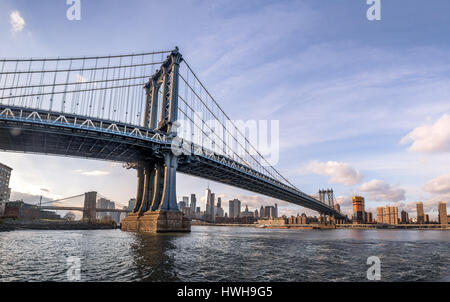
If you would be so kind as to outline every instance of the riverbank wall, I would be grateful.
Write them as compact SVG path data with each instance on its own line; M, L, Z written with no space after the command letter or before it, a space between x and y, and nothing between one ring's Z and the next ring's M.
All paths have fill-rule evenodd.
M0 231L29 230L85 230L108 229L114 229L118 227L112 224L96 223L91 223L80 221L53 220L32 220L10 219L0 219Z

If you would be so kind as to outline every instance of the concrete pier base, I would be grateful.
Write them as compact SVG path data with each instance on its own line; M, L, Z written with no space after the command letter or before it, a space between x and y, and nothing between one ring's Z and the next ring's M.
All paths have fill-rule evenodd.
M153 211L151 212L147 212L141 216L131 214L122 221L122 225L121 229L125 231L131 231L153 233L176 232L191 232L191 220L185 217L183 213L178 211Z

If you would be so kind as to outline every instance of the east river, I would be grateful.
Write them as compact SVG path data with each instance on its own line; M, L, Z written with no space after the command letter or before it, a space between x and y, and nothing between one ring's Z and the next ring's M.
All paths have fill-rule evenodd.
M68 281L68 268L72 265L67 259L79 259L81 281L367 281L368 257L375 256L380 260L381 281L450 281L450 231L425 230L280 230L243 227L215 227L193 226L190 234L168 234L148 235L124 232L116 230L56 231L16 231L0 233L0 281Z

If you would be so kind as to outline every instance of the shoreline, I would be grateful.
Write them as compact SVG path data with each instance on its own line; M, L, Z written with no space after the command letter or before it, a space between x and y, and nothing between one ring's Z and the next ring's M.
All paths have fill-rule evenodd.
M87 230L110 229L115 229L119 227L111 224L93 223L84 222L80 221L50 220L17 220L7 219L5 220L0 220L0 232L4 232L20 230Z
M223 224L200 222L194 222L191 226L208 226L231 227L248 227L268 229L294 229L311 230L315 230L319 229L322 230L345 229L352 230L350 229L359 230L450 230L450 225L446 227L444 226L432 224L426 225L379 225L375 224L369 225L329 225L310 224L302 225L278 225L250 224Z

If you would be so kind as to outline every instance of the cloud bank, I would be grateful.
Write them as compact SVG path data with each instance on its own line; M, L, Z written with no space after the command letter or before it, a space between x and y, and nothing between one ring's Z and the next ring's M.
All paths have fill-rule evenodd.
M359 171L352 167L348 164L343 162L337 162L333 161L323 162L313 161L307 165L306 169L311 172L316 174L323 175L331 177L329 183L341 183L347 185L354 185L359 183L363 180L363 175Z
M365 183L359 187L359 191L363 192L368 194L371 200L380 201L397 202L406 199L405 194L405 190L401 188L396 188L387 183L383 180L374 179Z
M10 14L10 22L12 29L13 32L18 32L22 31L26 24L25 20L23 18L20 14L20 12L16 10L17 11L12 11Z
M437 121L431 125L427 125L421 126L416 128L400 140L400 144L405 144L412 143L408 150L415 152L431 153L446 152L450 152L450 115L445 114Z

